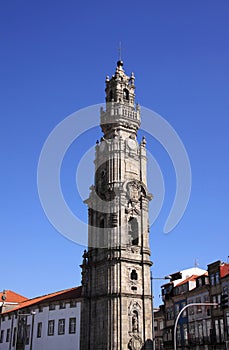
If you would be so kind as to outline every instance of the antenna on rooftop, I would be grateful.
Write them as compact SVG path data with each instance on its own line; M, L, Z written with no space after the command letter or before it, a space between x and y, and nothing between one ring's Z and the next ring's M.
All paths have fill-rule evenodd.
M195 268L199 267L199 263L197 258L195 258L194 264Z

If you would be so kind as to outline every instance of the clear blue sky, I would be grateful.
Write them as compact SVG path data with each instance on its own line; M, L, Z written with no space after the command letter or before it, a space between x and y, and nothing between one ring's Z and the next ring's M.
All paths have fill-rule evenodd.
M137 102L159 113L173 126L180 136L188 152L192 169L193 180L191 198L185 214L177 227L166 236L163 232L163 227L169 211L175 191L175 180L174 169L166 153L156 141L149 139L148 146L160 165L164 176L166 193L164 205L158 218L151 229L151 244L154 276L160 277L193 266L196 258L201 268L206 268L207 264L217 260L228 261L228 190L229 168L228 161L229 139L228 135L229 87L229 21L229 1L207 0L99 1L48 0L32 1L25 0L17 1L2 0L0 7L0 43L1 47L0 82L1 150L1 219L0 223L1 241L1 289L11 289L26 296L31 297L81 284L80 267L83 248L64 238L49 223L40 204L36 182L38 158L44 141L55 126L67 116L80 108L104 102L104 76L114 74L118 54L117 49L120 39L123 44L123 57L126 73L136 72ZM87 208L75 194L75 175L76 163L72 164L74 154L92 146L101 135L99 130L95 130L72 151L70 156L66 156L63 179L66 200L71 202L72 209L87 217ZM156 304L160 291L159 286L155 283Z

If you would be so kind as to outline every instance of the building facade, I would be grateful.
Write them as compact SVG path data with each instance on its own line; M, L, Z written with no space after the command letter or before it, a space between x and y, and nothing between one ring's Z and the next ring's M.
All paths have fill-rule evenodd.
M206 271L195 268L182 271L173 275L170 282L162 286L162 293L164 304L164 322L165 326L163 332L163 349L174 349L174 327L177 315L185 305L190 305L180 316L176 332L176 339L177 349L214 350L229 350L229 306L228 302L229 282L229 264L217 261L208 265L208 270ZM214 303L219 304L214 306L206 305L193 305L191 304ZM155 330L156 337L161 335L161 331L158 335L158 330ZM156 346L156 350L161 350L161 347ZM224 298L224 304L221 302ZM162 315L160 311L160 319Z
M80 327L81 305L81 287L77 287L47 295L24 301L12 309L4 312L0 316L0 350L78 350L80 346Z
M146 142L144 137L139 145L137 138L137 132L140 126L140 108L135 103L135 78L133 72L130 77L125 74L122 61L118 61L115 73L111 78L106 77L106 109L100 111L100 123L103 135L95 150L95 182L91 189L90 196L87 202L89 215L88 220L89 227L88 234L88 250L85 254L82 266L83 296L81 316L81 350L105 350L145 349L151 346L152 338L152 314L150 276L151 263L150 259L149 234L148 205L152 195L147 190L146 157Z

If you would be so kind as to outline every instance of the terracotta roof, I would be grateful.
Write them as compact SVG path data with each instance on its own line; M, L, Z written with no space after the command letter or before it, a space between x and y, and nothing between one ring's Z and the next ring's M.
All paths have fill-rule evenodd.
M198 277L201 277L197 275L193 275L191 276L177 284L176 285L175 287L179 286L186 283L190 281L196 281L194 280Z
M0 301L3 301L2 297L4 298L5 296L4 302L15 303L20 303L25 301L29 299L21 295L10 290L5 290L4 292L0 292Z
M69 299L73 299L80 298L82 293L82 287L80 286L78 287L71 288L69 289L63 290L53 293L37 297L32 299L28 299L24 301L11 310L4 312L6 313L13 312L20 309L33 306L33 305L40 304L46 302L52 302L64 300Z
M223 263L220 267L220 274L221 278L222 278L228 275L229 273L229 264L227 263Z

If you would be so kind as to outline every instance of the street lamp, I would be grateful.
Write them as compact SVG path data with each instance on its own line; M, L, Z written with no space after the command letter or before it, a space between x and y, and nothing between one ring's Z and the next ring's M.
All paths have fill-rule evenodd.
M185 309L190 307L193 306L217 306L220 304L216 303L212 303L207 302L203 303L192 303L188 304L181 309L177 316L176 321L175 319L174 332L174 350L177 350L176 333L178 322L181 315Z
M150 274L151 284L151 291L152 307L152 330L153 350L155 350L155 337L154 320L154 302L153 285L153 280L170 280L172 278L169 274L169 276L161 277L153 277L152 272L151 270Z

